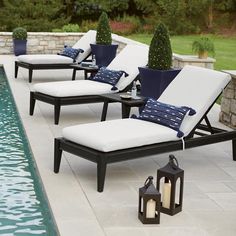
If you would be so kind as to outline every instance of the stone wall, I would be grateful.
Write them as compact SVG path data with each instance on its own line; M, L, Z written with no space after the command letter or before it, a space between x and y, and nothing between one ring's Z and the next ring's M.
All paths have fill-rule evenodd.
M179 68L183 68L186 65L190 65L207 68L210 69L214 69L214 64L216 60L212 58L209 57L205 59L200 59L196 56L192 55L182 55L174 53L173 54L173 67Z
M70 46L74 45L83 34L84 33L28 33L27 46L27 54L46 54L44 53L54 54L62 50L62 49L65 44ZM13 54L13 48L12 33L5 32L1 32L0 35L0 54Z
M236 71L233 72L235 72L235 76L231 75L232 79L231 81L224 90L222 96L221 104L220 121L228 126L232 128L236 128Z
M73 46L82 36L85 33L60 33L40 32L28 32L27 45L27 54L55 54L61 51L65 45ZM12 33L8 32L0 32L0 55L5 54L13 54L13 48ZM113 41L114 43L118 43L119 45L118 51L119 51L128 43L132 43L141 44L135 41L131 40L130 40L120 36L114 34L112 35Z

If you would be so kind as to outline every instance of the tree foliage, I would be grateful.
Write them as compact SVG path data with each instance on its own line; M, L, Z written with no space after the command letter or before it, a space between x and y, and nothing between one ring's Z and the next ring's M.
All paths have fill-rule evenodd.
M89 20L97 20L101 13L104 11L113 15L117 16L117 15L121 14L128 9L128 6L129 0L118 0L120 1L114 0L76 0L75 4L76 8L76 16L79 21L82 19Z
M24 27L29 31L51 31L52 28L59 28L65 24L69 22L70 18L66 18L64 13L64 9L63 0L39 0L41 1L33 0L3 0L3 6L0 10L0 14L1 30L12 31L16 27L20 26Z
M215 26L224 25L235 26L236 8L236 0L147 0L61 0L0 0L0 31L9 31L18 26L26 27L28 31L51 31L52 29L59 28L69 23L80 24L84 21L96 22L103 11L107 12L111 20L128 16L134 16L139 17L141 23L152 26L156 25L158 21L164 22L172 34L190 33L199 32L204 30L213 31Z

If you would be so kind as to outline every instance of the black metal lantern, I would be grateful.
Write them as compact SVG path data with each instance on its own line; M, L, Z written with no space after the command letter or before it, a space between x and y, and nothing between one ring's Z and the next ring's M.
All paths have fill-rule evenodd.
M139 189L139 201L138 216L140 220L143 224L159 224L160 222L160 202L161 196L153 184L153 177L149 176L145 182L143 187Z
M164 178L164 183L163 183L161 203L160 211L169 215L174 215L181 211L182 210L183 196L184 171L183 170L179 168L179 165L177 160L174 155L170 155L169 157L169 161L167 165L157 170L157 190L160 191L160 187L161 179ZM179 196L176 194L177 186L177 181L179 184Z

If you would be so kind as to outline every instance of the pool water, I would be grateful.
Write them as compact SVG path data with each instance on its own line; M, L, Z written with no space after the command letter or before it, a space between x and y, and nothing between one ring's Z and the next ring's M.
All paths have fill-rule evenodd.
M0 235L15 236L40 235L48 235L53 236L58 234L46 200L35 166L26 136L19 117L3 67L0 67Z

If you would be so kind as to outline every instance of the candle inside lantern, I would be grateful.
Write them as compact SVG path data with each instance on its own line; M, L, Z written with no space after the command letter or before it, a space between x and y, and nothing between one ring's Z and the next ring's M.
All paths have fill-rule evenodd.
M162 198L162 205L164 208L168 208L169 210L170 206L171 188L171 183L169 182L165 183L164 183L163 187Z
M147 201L146 210L146 218L155 218L156 208L156 201L152 199L151 199Z

